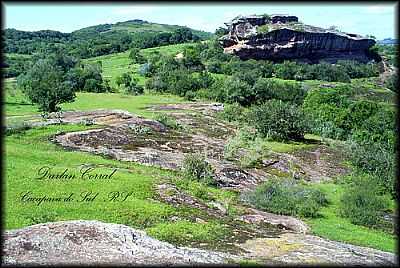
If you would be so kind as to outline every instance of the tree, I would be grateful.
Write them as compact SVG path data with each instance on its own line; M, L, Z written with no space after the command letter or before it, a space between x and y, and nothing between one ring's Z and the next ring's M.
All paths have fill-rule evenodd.
M55 112L60 110L59 104L67 102L72 102L76 97L72 89L72 85L70 81L65 79L65 75L61 67L57 65L54 59L43 59L36 62L28 72L24 75L19 76L17 81L18 85L31 101L39 106L39 110L45 112Z
M130 50L129 57L132 61L134 63L142 64L146 62L146 59L140 54L140 50L137 48L133 48Z
M119 86L123 85L125 86L129 85L129 84L131 81L131 75L130 77L129 73L123 73L122 75L117 77L116 80L116 84Z
M138 85L138 79L128 74L130 73L125 73L118 77L117 78L116 82L118 86L123 85L126 89L127 93L135 95L142 94L144 90L142 86Z

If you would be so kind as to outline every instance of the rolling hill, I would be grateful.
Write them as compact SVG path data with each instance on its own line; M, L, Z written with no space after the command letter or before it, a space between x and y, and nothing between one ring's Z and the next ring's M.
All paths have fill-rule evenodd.
M99 33L103 35L111 34L117 32L140 33L145 33L143 32L151 33L172 32L178 29L186 28L185 26L173 25L154 23L138 19L134 19L123 22L118 22L114 24L104 24L86 27L78 30L71 33L72 36L77 36L91 34L95 34ZM213 36L213 34L208 32L193 29L189 29L196 35L202 39L207 39Z
M27 54L42 53L49 54L61 49L69 54L78 58L87 58L121 52L125 51L132 47L145 48L203 40L211 38L214 34L197 30L182 26L153 23L136 19L123 22L119 22L114 24L102 24L88 27L69 33L64 33L57 31L48 30L34 31L22 31L14 29L5 29L3 33L5 44L3 52L8 53Z

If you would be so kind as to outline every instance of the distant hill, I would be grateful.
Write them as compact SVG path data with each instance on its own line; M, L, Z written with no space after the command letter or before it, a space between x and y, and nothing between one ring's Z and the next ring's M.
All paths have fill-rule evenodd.
M378 40L377 43L383 45L397 45L398 43L398 39L386 38L382 40Z
M101 33L105 34L106 33L118 32L121 31L131 33L145 33L143 32L151 33L172 32L178 29L187 28L186 26L173 25L154 23L143 20L137 19L122 22L118 22L114 24L104 24L86 27L71 33L73 35ZM214 34L207 32L188 28L196 35L202 39L206 39L211 38Z
M33 54L39 52L46 53L50 53L60 49L66 50L70 54L80 58L86 58L126 51L131 47L146 48L208 39L212 37L212 33L192 29L184 26L153 23L137 19L111 24L102 24L83 28L70 33L64 33L57 31L48 30L34 31L22 31L14 29L7 29L3 30L5 45L3 49L4 53Z

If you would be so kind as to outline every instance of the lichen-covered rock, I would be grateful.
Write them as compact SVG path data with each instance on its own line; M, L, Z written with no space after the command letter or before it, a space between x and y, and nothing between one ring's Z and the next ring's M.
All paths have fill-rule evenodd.
M136 265L209 264L228 263L237 257L230 254L175 246L147 236L145 232L133 229L124 225L91 221L76 220L72 221L58 222L35 225L17 230L7 231L3 234L3 256L2 265L8 266L19 265L64 265L68 264L79 265L119 264Z
M292 233L285 233L276 238L258 238L246 241L241 247L248 251L248 257L257 259L261 262L268 262L283 263L293 265L297 264L308 265L312 264L333 265L362 265L385 266L395 266L398 261L395 254L373 249L332 241L311 235Z
M300 23L296 16L280 16L252 16L235 18L232 22L228 23L229 33L221 38L220 41L226 53L237 55L242 59L263 59L277 61L295 59L314 63L323 60L329 62L335 62L342 59L351 60L356 60L362 62L367 62L377 56L369 53L369 48L375 44L374 40L354 34L350 34L331 29L329 30Z

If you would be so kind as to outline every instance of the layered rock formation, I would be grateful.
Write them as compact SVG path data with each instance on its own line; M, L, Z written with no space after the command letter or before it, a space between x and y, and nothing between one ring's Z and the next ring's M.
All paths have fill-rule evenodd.
M370 53L369 48L376 43L373 39L365 38L359 35L340 32L334 29L325 29L304 24L299 22L296 16L277 15L269 16L266 15L262 16L256 16L238 17L226 24L230 33L220 38L220 42L223 47L225 53L233 54L238 56L242 59L262 59L276 61L291 60L293 59L307 62L316 63L322 60L333 63L339 60L355 60L366 63L377 56Z

